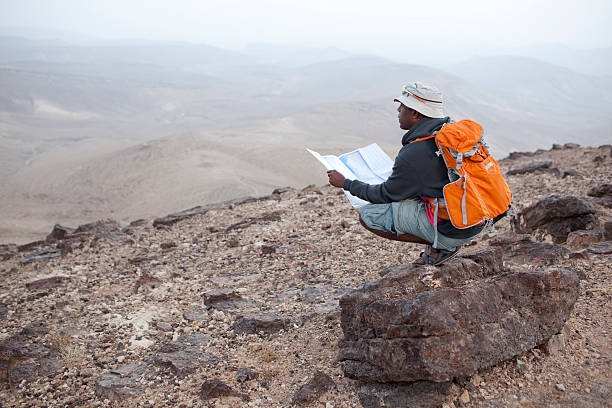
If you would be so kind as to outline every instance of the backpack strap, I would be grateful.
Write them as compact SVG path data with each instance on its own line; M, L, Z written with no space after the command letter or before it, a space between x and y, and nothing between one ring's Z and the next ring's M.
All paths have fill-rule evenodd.
M427 136L419 138L418 138L410 142L411 143L419 141L427 140L435 137L436 135L434 134L432 135Z

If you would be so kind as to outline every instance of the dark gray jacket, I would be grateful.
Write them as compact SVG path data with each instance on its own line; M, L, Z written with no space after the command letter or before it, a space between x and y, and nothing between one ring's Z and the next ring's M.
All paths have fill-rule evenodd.
M372 185L356 180L346 180L343 185L343 189L348 191L353 195L373 203L388 203L401 201L409 198L413 199L423 197L439 198L443 197L442 188L449 183L447 169L442 158L436 154L437 148L433 139L411 143L413 140L430 135L437 131L446 123L450 123L450 118L446 117L442 119L432 118L421 118L402 138L402 147L395 160L392 173L384 183L376 185ZM476 234L483 228L475 227L461 230L453 227L450 221L439 221L438 226L438 231L445 236L452 238L467 238Z

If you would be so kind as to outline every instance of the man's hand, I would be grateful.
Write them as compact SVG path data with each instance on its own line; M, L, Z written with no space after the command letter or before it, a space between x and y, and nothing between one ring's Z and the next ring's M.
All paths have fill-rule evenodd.
M345 178L342 174L335 170L329 170L327 172L330 184L335 187L342 188L345 180Z

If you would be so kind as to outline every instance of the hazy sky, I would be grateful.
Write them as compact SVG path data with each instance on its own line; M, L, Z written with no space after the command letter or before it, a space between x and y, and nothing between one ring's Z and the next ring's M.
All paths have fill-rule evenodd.
M332 0L221 0L217 1L175 0L0 0L0 27L26 27L40 29L55 29L103 38L123 38L183 40L236 49L253 42L292 43L311 46L334 46L351 51L374 53L391 57L398 54L407 55L410 51L425 48L439 49L516 47L545 43L559 43L581 48L612 46L612 0L527 0L501 1L456 0L452 1Z

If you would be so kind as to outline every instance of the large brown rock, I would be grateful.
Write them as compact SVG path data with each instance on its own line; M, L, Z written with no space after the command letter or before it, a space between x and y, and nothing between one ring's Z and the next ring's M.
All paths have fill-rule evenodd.
M525 209L520 214L521 222L521 228L529 232L540 230L550 234L552 236L555 243L564 243L570 231L585 230L587 226L596 222L595 211L593 207L583 199L573 196L558 196L554 195L544 199L533 205Z
M389 382L429 380L439 382L448 381L455 377L468 376L520 354L542 343L561 330L579 294L579 278L573 270L557 268L500 273L485 262L481 264L466 258L459 258L456 262L440 267L407 267L391 272L381 280L368 284L341 299L341 322L345 337L340 342L340 358L346 376L367 381Z

